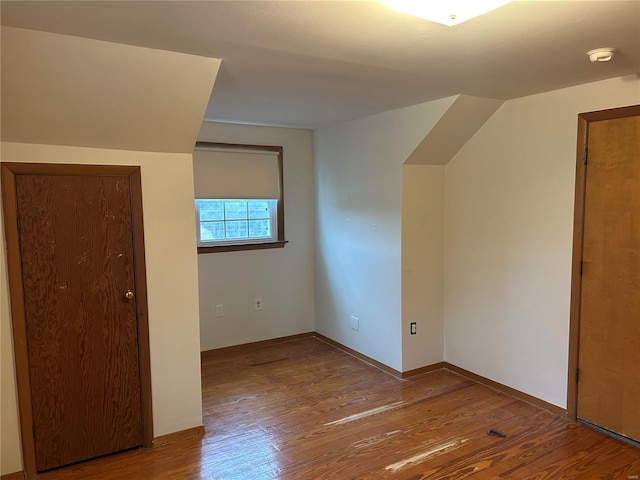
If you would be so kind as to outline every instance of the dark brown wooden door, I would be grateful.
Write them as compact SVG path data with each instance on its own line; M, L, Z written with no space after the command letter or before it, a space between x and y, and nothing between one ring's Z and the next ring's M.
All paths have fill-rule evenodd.
M630 438L640 440L640 115L624 118L591 122L588 128L588 159L586 171L582 291L580 318L578 404L577 413L579 418Z
M37 469L41 471L86 459L141 445L142 435L137 323L134 286L134 258L131 219L131 196L129 178L125 175L52 175L18 174L15 179L28 351L31 397Z

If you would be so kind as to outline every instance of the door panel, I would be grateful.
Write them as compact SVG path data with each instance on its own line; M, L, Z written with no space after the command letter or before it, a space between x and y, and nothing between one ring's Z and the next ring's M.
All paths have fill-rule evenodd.
M133 247L131 225L131 197L129 179L126 175L105 176L89 175L22 175L16 175L16 196L23 284L32 409L37 467L40 471L140 445L142 440L137 324L135 299L125 300L124 291L134 290Z
M586 174L582 291L580 315L579 354L578 417L589 422L636 440L640 440L640 116L591 122L588 129L588 160Z

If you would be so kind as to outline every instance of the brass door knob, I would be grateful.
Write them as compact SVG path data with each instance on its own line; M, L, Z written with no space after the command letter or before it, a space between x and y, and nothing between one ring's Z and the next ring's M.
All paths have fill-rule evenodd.
M133 291L129 290L127 290L124 294L124 298L128 300L129 300L133 299L134 295Z

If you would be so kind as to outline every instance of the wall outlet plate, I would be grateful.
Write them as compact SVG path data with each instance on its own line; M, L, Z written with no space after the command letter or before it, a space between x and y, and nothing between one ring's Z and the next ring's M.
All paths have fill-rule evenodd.
M417 323L415 322L411 322L410 325L410 333L411 335L415 335L417 332Z
M263 306L262 299L263 298L255 298L254 301L254 310L257 311L261 311Z
M220 318L224 316L223 304L217 304L215 307L215 316L216 318Z
M350 325L351 329L358 331L359 331L359 318L354 316L350 316Z

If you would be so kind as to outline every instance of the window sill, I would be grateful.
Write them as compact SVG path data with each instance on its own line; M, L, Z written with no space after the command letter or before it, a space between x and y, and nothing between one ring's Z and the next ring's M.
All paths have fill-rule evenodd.
M233 251L256 250L266 249L283 248L288 241L276 241L274 242L239 244L223 245L199 247L197 249L198 254Z

